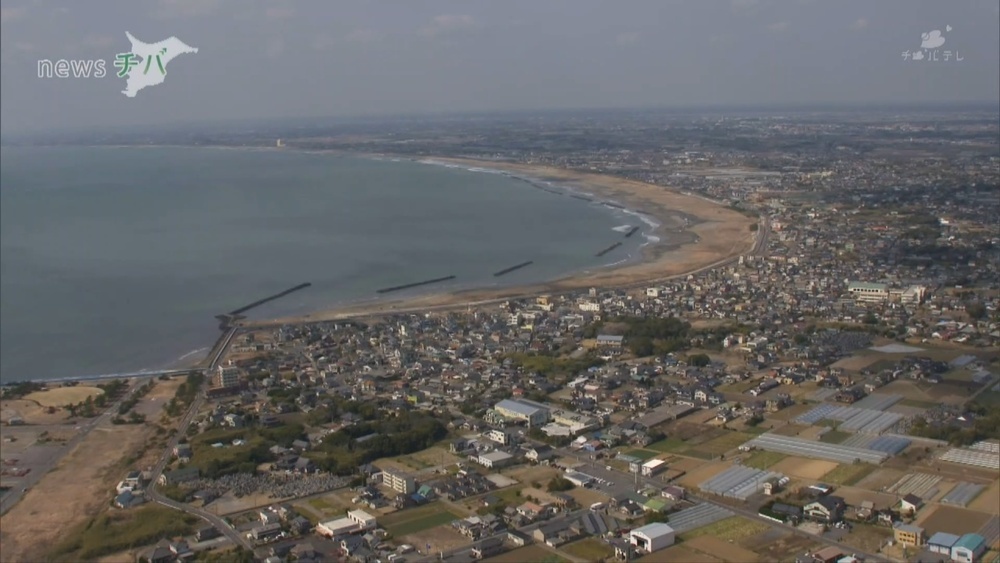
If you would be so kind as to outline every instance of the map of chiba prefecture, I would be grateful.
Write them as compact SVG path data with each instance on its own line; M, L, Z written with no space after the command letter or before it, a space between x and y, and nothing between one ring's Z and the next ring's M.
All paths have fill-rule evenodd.
M164 83L168 63L179 55L198 52L197 48L189 46L175 37L170 38L154 43L146 43L139 40L130 33L126 32L127 37L131 44L131 52L118 54L115 60L115 66L119 69L118 77L127 77L126 89L121 92L128 97L135 97L138 92L144 88Z

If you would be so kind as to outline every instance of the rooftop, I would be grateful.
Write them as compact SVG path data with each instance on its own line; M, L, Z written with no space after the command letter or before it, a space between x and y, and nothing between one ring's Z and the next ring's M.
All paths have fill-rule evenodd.
M640 534L650 538L657 537L673 533L674 531L672 527L665 523L652 523L632 530L632 534Z

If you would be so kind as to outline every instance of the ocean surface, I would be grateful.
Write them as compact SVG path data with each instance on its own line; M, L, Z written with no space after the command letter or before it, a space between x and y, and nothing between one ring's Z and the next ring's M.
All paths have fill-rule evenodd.
M502 174L422 163L275 150L81 147L37 148L3 147L0 184L0 381L84 376L173 367L203 357L219 333L215 316L304 282L313 286L247 312L249 318L272 318L380 298L375 290L454 274L455 280L380 296L385 299L474 287L532 283L599 268L637 256L644 236L622 237L631 225L646 227L636 215L552 192ZM492 273L528 260L535 264L496 279ZM599 258L594 253L620 240L624 245Z

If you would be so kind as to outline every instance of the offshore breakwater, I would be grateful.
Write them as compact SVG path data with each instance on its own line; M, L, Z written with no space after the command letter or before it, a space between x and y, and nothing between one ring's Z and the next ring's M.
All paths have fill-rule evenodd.
M448 276L437 278L391 287L379 289L375 293L383 294L432 284L455 279L455 275Z
M621 246L622 244L621 242L617 242L602 250L595 254L596 257L600 257L604 255Z
M220 322L219 330L227 331L231 326L233 321L243 318L242 313L264 304L275 300L311 286L312 282L305 282L275 294L268 296L236 309L226 314L215 315Z
M533 264L533 261L526 261L521 263L501 270L494 273L494 277L499 277L512 272Z

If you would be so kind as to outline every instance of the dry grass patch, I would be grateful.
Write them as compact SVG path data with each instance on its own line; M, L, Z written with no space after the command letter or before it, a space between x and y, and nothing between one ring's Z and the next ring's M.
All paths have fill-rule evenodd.
M818 480L822 477L836 468L838 464L831 461L819 460L790 456L770 468L770 470L787 475L798 477L809 480Z
M24 396L24 400L34 401L43 407L59 407L69 404L76 404L85 401L89 397L94 397L103 394L103 390L96 387L82 386L72 386L70 387L64 387L54 388L43 391L37 391Z
M712 536L723 540L736 542L759 534L769 529L768 525L757 521L738 516L733 516L679 535L684 542L703 536Z
M684 543L686 547L720 558L728 563L756 563L760 558L757 553L729 543L717 537L707 535L698 537Z

